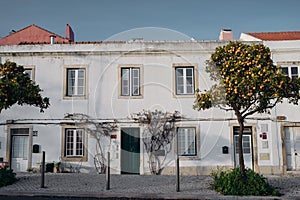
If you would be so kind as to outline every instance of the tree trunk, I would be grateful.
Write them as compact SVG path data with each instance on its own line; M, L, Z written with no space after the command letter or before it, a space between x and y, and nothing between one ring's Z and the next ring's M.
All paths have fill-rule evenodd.
M244 173L245 169L244 159L243 152L243 148L242 143L244 127L244 121L243 117L239 116L237 116L238 122L240 127L239 128L238 146L239 160L239 164L240 172L243 173Z

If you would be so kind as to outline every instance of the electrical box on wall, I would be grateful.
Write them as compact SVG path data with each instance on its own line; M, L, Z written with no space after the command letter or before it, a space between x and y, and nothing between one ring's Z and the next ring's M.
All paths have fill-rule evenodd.
M40 153L40 145L36 144L34 144L33 147L33 153Z
M264 139L265 141L267 138L267 133L262 133L261 135L260 133L260 138Z
M222 149L222 153L224 154L228 154L229 153L229 149L228 146L223 146Z

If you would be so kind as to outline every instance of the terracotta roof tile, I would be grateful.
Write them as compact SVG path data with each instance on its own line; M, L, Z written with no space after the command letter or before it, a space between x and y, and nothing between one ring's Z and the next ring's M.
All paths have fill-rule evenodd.
M59 35L42 28L34 24L31 25L13 33L2 38L0 38L0 45L15 45L27 43L50 43L50 36L53 35L56 37L55 41L58 42L69 42L69 40Z
M247 34L259 39L264 40L272 41L285 40L300 40L300 31L293 31L289 32L265 32L247 33Z

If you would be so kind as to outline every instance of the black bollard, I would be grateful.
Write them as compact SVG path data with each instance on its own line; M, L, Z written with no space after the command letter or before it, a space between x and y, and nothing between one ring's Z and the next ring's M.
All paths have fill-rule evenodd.
M177 155L176 160L176 192L180 192L180 171L179 168L180 170L179 162L179 158Z
M107 152L107 159L106 174L106 190L110 190L110 152Z
M45 183L44 185L45 179L45 151L43 151L42 153L42 157L41 172L41 188L45 188Z

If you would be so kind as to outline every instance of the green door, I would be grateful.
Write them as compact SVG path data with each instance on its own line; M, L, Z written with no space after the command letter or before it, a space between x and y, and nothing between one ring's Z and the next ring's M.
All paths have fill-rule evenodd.
M138 128L121 128L121 173L124 174L140 174L139 170L140 166L140 129Z

